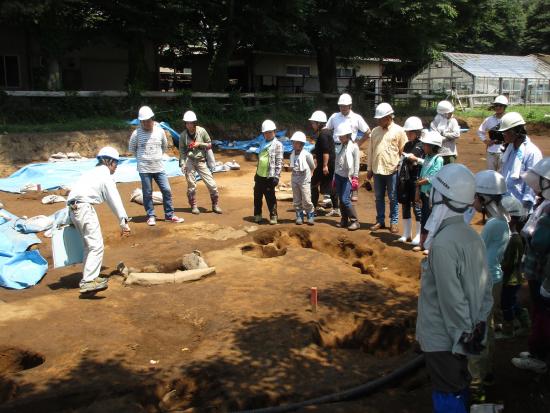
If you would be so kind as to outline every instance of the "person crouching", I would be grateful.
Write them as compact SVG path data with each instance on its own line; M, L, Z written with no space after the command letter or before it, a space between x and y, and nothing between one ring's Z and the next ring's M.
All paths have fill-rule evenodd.
M118 219L123 235L129 234L128 216L125 210L114 180L110 177L115 173L119 160L119 155L117 150L111 147L103 147L97 155L98 163L94 169L82 175L74 185L68 196L69 215L72 222L82 238L84 246L83 275L79 285L81 294L106 290L108 279L99 276L103 260L104 246L99 220L93 205L100 204L106 201L113 212Z
M351 200L351 190L358 190L359 184L358 178L360 158L358 145L351 140L352 131L350 126L347 122L343 122L338 127L335 132L341 143L337 150L334 181L334 185L340 201L341 221L337 226L353 231L360 228L356 212Z
M293 196L293 202L296 214L296 224L301 225L304 221L304 211L307 215L307 222L310 226L314 224L314 206L311 200L311 172L315 167L312 155L307 151L303 149L307 138L303 132L297 131L292 135L291 139L293 146L293 150L290 156L290 163L292 170L291 180Z

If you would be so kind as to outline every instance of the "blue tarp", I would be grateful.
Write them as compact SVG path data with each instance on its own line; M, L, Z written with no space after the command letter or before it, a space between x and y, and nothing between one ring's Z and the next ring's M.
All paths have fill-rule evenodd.
M29 164L15 172L7 178L0 179L0 191L19 193L22 187L30 183L37 184L41 184L42 189L50 190L59 188L62 186L69 186L79 178L83 173L92 169L97 165L97 159L92 159L77 161L65 161L49 163L43 163ZM137 170L137 163L135 158L121 158L118 168L113 176L116 182L132 182L141 181ZM182 176L178 159L171 157L163 162L166 173L169 177Z
M18 217L2 209L2 213L12 218L10 221L0 217L0 286L15 289L23 289L36 284L40 281L47 271L47 262L40 254L38 250L26 251L32 245L40 243L39 238L34 234L23 234L14 229L14 225Z
M170 127L170 125L166 122L161 122L160 121L159 126L170 133L173 141L173 143L176 148L180 146L179 145L180 134ZM134 126L138 126L141 122L136 118L130 121L127 121L128 124Z
M213 143L218 149L225 150L236 150L251 153L259 153L259 148L265 143L265 139L262 133L255 138L251 140L236 141L218 140L213 141ZM289 153L293 150L291 141L285 137L286 133L286 130L276 131L276 135L283 145L284 153ZM307 151L311 152L315 146L310 143L306 143L304 147Z

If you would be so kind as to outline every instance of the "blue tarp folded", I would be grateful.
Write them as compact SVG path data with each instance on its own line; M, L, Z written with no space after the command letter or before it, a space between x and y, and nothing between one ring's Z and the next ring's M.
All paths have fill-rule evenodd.
M97 163L97 159L90 159L78 161L65 161L49 163L43 163L29 164L15 172L7 178L0 179L0 191L20 193L23 186L30 183L41 184L42 189L57 189L63 186L70 186L74 182L85 172L94 168ZM121 158L118 168L113 176L116 182L130 182L141 181L137 170L137 163L135 158ZM171 157L163 162L166 173L169 177L182 176L178 159Z
M218 140L213 141L213 143L218 149L225 150L236 150L251 153L259 153L259 148L265 143L265 139L261 133L255 138L251 140L238 141ZM286 133L286 130L276 131L276 135L283 145L284 153L289 153L293 150L291 141L285 137ZM304 147L307 151L311 152L315 146L310 143L306 143Z
M47 262L40 254L37 250L29 251L25 251L32 245L40 243L39 238L34 234L23 234L14 229L14 225L18 217L2 209L2 213L10 217L11 221L0 217L0 286L15 289L22 289L34 285L41 280L47 271Z

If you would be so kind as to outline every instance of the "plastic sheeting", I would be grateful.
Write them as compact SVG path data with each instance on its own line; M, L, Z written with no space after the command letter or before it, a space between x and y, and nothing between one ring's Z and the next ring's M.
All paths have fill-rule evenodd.
M7 178L0 179L0 191L20 193L22 188L29 183L40 184L42 189L50 190L60 188L63 186L71 186L83 173L92 169L98 164L96 158L82 161L69 161L50 163L41 163L29 164L15 172ZM137 162L135 158L121 158L118 168L113 176L116 182L130 182L141 181L137 170ZM170 157L163 161L165 170L169 177L182 176L178 159Z
M3 213L11 218L10 221L0 217L0 286L15 289L23 289L36 284L40 281L47 271L47 262L40 254L38 250L26 251L31 246L41 242L35 234L23 234L17 231L14 226L19 217L12 214L7 211L3 210Z
M265 139L262 133L255 138L251 140L236 141L218 140L213 141L213 143L218 149L225 150L236 150L251 153L259 153L259 148L265 143ZM276 137L282 142L284 153L289 153L293 151L292 143L289 138L286 137L286 130L276 131ZM304 147L307 151L311 152L315 145L307 142Z

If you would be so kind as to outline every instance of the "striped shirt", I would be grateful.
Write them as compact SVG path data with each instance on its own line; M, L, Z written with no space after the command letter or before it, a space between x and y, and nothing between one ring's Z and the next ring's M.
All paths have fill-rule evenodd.
M163 172L164 168L162 160L163 154L167 148L167 140L163 129L155 121L152 131L146 131L139 127L131 134L129 145L129 151L135 154L137 162L137 168L139 173L154 173Z

